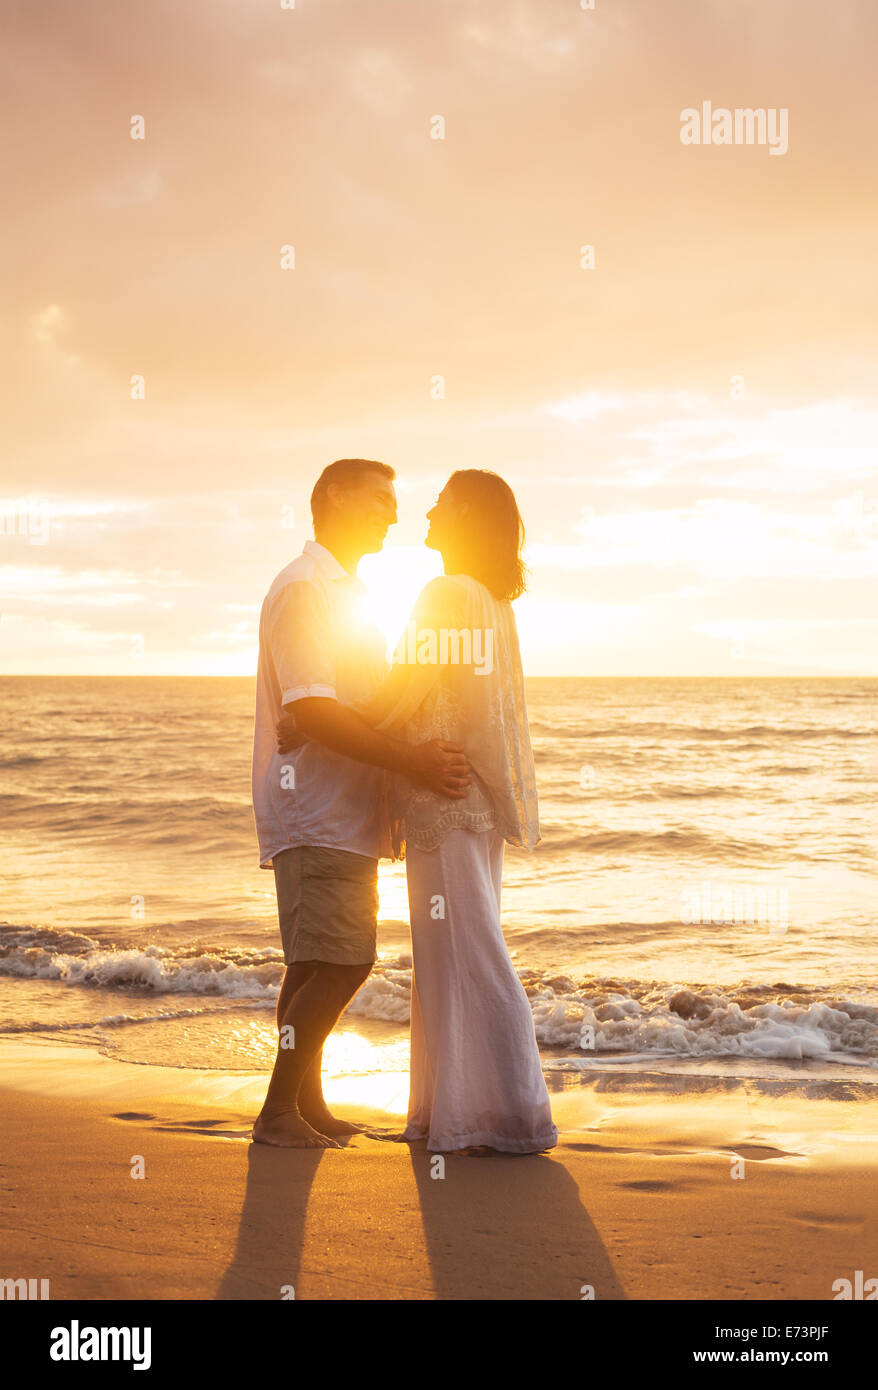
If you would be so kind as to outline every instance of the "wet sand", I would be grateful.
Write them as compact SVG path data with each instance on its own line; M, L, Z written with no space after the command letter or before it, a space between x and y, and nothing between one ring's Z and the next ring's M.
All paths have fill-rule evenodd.
M249 1143L250 1127L264 1093L265 1077L136 1065L110 1060L92 1049L32 1040L0 1043L0 1087L5 1118L2 1149L4 1278L50 1278L52 1299L501 1299L549 1300L610 1299L832 1299L834 1280L878 1274L878 1105L868 1099L829 1100L802 1087L773 1094L750 1084L727 1088L700 1079L606 1078L552 1093L561 1143L547 1155L520 1157L438 1157L387 1137L401 1129L399 1086L390 1086L394 1106L382 1110L375 1081L327 1092L338 1113L371 1126L340 1151L280 1151Z

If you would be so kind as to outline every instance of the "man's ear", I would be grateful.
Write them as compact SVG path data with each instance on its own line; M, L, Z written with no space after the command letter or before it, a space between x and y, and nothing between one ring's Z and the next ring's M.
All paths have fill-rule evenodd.
M327 499L337 511L342 509L344 504L344 500L347 494L347 489L337 482L333 482L328 485L326 492Z

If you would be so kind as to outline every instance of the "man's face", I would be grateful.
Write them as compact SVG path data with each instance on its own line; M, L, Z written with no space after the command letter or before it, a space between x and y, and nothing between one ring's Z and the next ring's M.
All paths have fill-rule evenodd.
M346 522L362 547L364 553L373 553L381 550L390 526L397 522L397 504L395 490L390 480L376 471L365 474L359 484L345 491L341 507Z

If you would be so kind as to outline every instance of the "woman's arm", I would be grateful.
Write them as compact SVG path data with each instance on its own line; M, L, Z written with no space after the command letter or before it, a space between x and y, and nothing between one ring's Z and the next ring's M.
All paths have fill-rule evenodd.
M392 670L370 700L356 706L357 710L370 725L387 733L397 730L411 718L438 681L440 672L438 661L441 646L439 635L443 629L456 629L460 621L459 587L446 577L440 577L430 582L420 594L404 633L396 648Z

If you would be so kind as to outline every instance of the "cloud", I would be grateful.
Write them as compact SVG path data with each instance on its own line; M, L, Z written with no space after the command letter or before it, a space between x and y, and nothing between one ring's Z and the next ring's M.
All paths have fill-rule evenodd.
M142 173L134 172L125 175L116 185L103 189L99 195L102 202L110 208L135 207L153 202L161 195L164 185L161 173L153 168Z
M121 7L109 30L103 0L20 7L0 67L17 137L4 147L5 237L16 266L0 331L6 389L4 495L12 525L0 537L0 560L24 587L7 584L4 622L26 623L48 643L45 662L71 663L113 659L111 595L142 613L151 670L207 661L246 659L231 604L249 610L307 534L309 486L328 460L351 453L386 458L399 469L402 516L391 542L411 559L423 542L423 512L453 467L494 467L515 486L532 540L532 599L542 617L525 638L544 654L552 604L578 611L590 640L553 638L556 660L663 663L684 650L700 604L720 622L789 603L794 582L804 612L874 603L875 311L871 152L877 127L871 54L878 31L875 5L841 0L828 27L824 3L785 5L620 1L584 12L573 0L517 0L493 9L471 0L422 7L391 0L256 7L235 1ZM790 107L790 154L771 161L750 150L683 149L678 112L707 96L717 103ZM838 661L865 660L860 633L839 627ZM51 623L65 603L81 622L65 629L39 627L40 594ZM624 644L602 615L626 611ZM43 660L18 638L9 661ZM146 140L128 138L132 114L145 115ZM296 246L295 271L281 270L282 245ZM595 245L595 269L580 268L582 244ZM445 140L429 138L434 114L446 117ZM711 634L711 661L726 652L719 632ZM132 399L131 377L143 376L145 399ZM406 596L398 559L390 588Z

